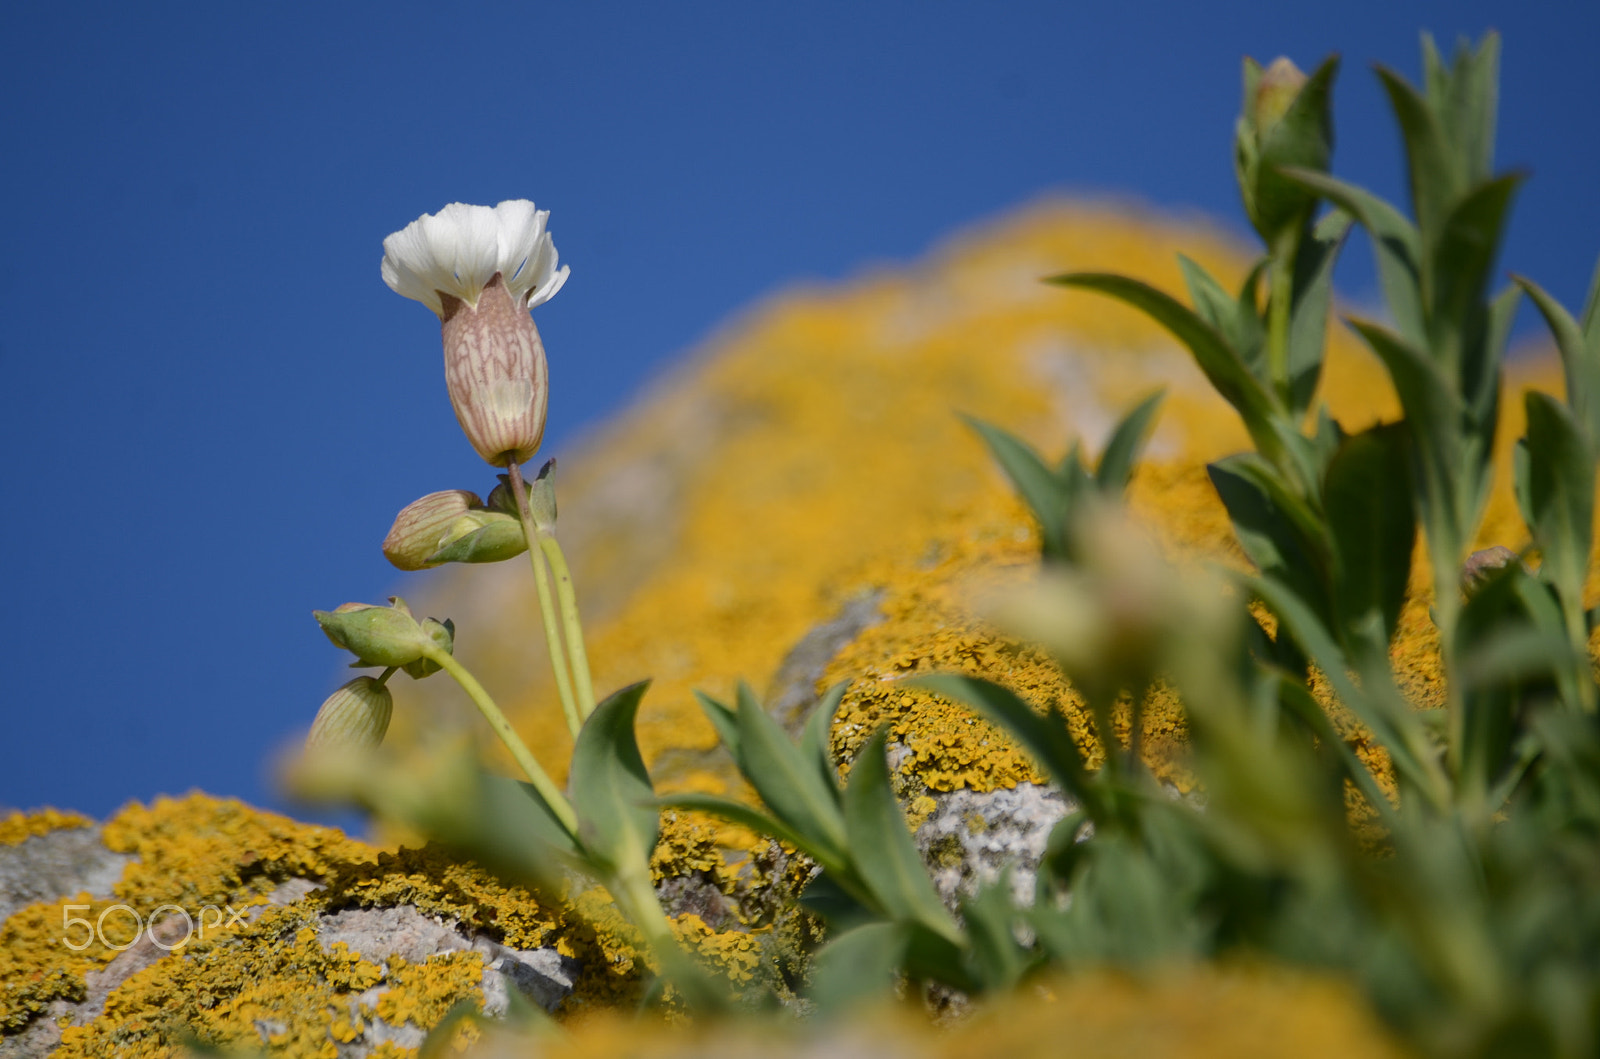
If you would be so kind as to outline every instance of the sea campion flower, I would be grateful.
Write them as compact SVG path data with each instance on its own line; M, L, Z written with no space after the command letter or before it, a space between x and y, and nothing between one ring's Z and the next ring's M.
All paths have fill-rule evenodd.
M429 306L441 319L448 390L458 421L479 455L494 467L526 462L539 449L545 422L548 388L545 352L528 310L548 300L564 285L570 270L556 267L558 256L546 227L548 215L526 200L510 200L491 208L454 203L435 214L426 215L384 240L383 279L395 292Z

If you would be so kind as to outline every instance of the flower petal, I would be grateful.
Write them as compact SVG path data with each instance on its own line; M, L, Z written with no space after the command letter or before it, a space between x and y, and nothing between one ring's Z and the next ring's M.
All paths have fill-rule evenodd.
M426 215L386 239L381 272L386 283L400 295L418 300L443 316L442 292L475 307L482 292L498 272L516 303L530 308L547 300L564 284L568 269L556 270L557 254L546 228L549 211L539 211L529 200L508 200L492 208L452 202L434 215Z

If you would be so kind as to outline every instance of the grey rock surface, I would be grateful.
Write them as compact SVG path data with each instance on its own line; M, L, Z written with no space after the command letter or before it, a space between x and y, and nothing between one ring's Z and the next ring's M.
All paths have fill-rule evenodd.
M1037 870L1053 827L1076 806L1056 788L1021 782L1014 788L979 793L967 789L931 794L938 806L918 830L915 838L943 902L954 911L959 897L973 895L980 885L996 882L1004 868L1010 865L1013 900L1022 906L1031 905Z
M579 965L553 948L517 950L481 935L464 936L451 926L422 914L412 905L387 908L347 909L321 917L317 938L326 952L340 942L374 964L397 956L416 964L440 953L476 951L484 960L483 988L486 1014L503 1015L509 1006L511 989L551 1012L572 992ZM386 1038L378 1034L367 1042L374 1047L385 1038L405 1047L416 1047L398 1038ZM384 991L379 986L358 998L360 1002L370 1003Z
M852 599L833 618L812 628L787 654L775 674L765 703L768 713L793 736L798 736L818 701L815 689L830 662L864 630L885 620L880 608L884 593L877 591Z
M43 901L51 901L85 892L99 898L109 897L115 884L132 857L109 850L101 843L99 828L73 828L32 836L15 846L0 846L0 922L27 905Z

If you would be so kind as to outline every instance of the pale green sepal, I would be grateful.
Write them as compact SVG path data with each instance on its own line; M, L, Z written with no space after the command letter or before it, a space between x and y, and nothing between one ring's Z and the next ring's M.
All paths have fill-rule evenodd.
M425 646L430 640L399 598L391 596L391 607L354 603L347 603L332 611L314 611L313 615L334 645L352 651L366 666L403 667L421 658Z
M465 513L452 522L440 541L440 547L428 557L428 564L435 565L448 562L479 563L501 562L519 555L527 550L526 538L519 520L501 512L486 510L474 510Z

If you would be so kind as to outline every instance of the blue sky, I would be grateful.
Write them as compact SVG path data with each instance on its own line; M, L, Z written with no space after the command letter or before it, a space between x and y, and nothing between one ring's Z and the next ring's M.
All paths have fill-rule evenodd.
M352 599L379 601L399 580L375 547L395 510L423 492L486 477L448 410L433 316L385 288L377 274L383 236L448 202L527 197L552 211L551 232L573 279L538 317L552 359L551 450L621 406L659 370L753 300L793 282L850 278L871 264L912 259L952 232L1053 191L1115 193L1173 212L1206 211L1242 228L1228 153L1242 56L1288 54L1305 67L1341 51L1336 171L1394 197L1402 187L1397 140L1368 67L1379 60L1415 77L1421 28L1447 41L1496 26L1504 37L1500 162L1531 169L1506 260L1575 305L1600 251L1599 4L1525 3L946 3L918 3L704 4L10 4L0 18L0 186L9 213L0 245L0 531L9 664L0 692L0 806L60 805L103 815L127 799L197 788L276 806L266 760L344 677L308 611ZM1369 292L1372 272L1361 248L1341 273L1347 295Z

